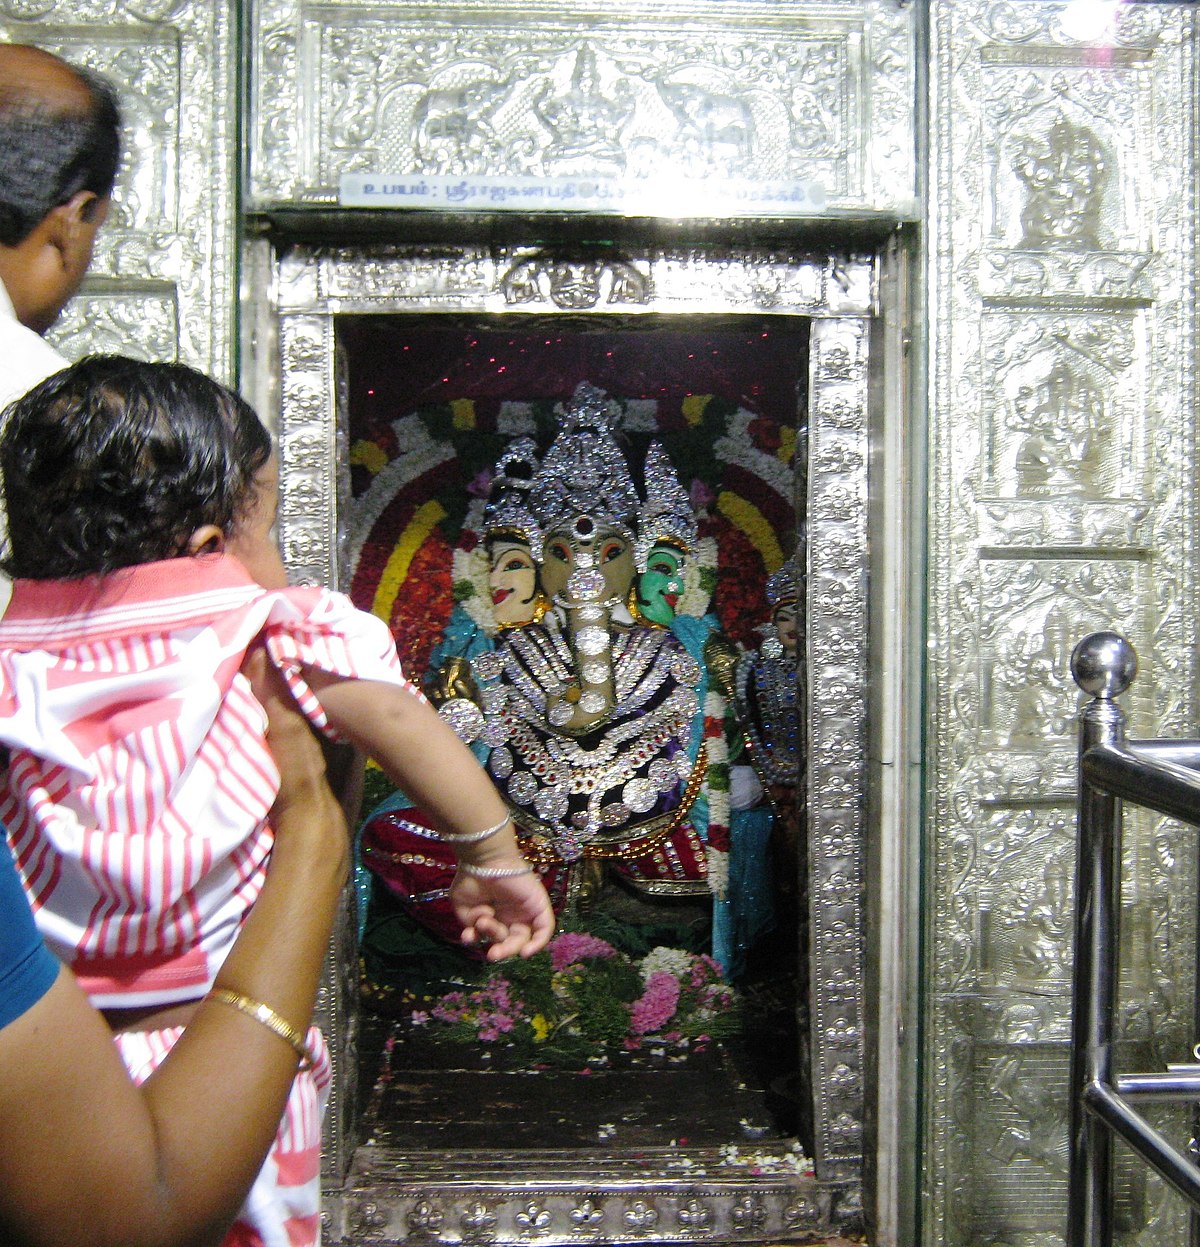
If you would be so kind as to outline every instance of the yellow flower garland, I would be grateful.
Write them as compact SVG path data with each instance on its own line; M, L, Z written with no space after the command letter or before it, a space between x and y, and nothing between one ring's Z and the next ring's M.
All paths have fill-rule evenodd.
M392 552L377 585L370 611L385 620L390 619L393 605L408 574L411 562L434 528L448 514L437 500L432 500L419 507Z
M718 495L717 508L736 527L744 532L762 558L767 575L777 571L784 561L783 554L774 530L756 506L744 498L726 490Z
M367 440L357 440L352 445L349 454L349 460L352 465L363 466L374 476L391 462L385 450L375 442Z
M711 399L712 395L687 395L681 402L681 412L688 425L695 426L699 424L703 416L704 411Z

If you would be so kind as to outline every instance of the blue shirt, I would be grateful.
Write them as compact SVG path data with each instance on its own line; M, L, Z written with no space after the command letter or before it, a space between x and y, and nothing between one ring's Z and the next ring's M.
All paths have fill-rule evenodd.
M59 963L47 948L37 930L6 840L0 847L0 1029L28 1011L49 989L59 972Z

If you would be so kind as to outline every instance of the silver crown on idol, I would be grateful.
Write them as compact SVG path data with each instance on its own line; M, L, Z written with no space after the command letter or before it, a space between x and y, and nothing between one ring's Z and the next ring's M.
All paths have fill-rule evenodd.
M768 604L773 610L782 603L798 601L800 574L794 555L774 573L769 576L765 583L765 594Z
M672 544L688 555L694 551L698 530L697 520L689 496L680 483L676 472L660 442L654 440L648 448L644 468L646 499L639 511L638 534L634 549L638 572L645 572L650 551L657 544Z
M597 527L614 528L632 543L640 501L625 459L613 434L621 413L620 405L603 391L583 381L560 414L560 429L537 471L530 494L530 506L544 533L573 525L584 516Z
M540 550L543 540L542 530L530 507L530 495L538 469L537 447L532 437L522 437L511 443L496 462L488 500L484 510L484 528L489 537L507 535L528 543L534 550Z

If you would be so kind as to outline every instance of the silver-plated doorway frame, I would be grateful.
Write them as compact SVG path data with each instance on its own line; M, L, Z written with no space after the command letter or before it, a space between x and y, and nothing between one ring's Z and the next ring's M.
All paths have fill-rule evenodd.
M659 1156L562 1152L523 1154L521 1165L499 1152L412 1157L381 1154L358 1138L354 924L348 911L340 926L319 1009L334 1055L335 1079L327 1128L326 1241L428 1242L779 1241L838 1224L855 1224L861 1215L865 1102L865 845L868 491L868 370L878 276L874 256L756 249L684 248L569 255L574 265L592 266L594 302L556 303L555 265L565 257L526 247L401 247L366 244L356 247L293 246L271 264L277 314L262 332L278 339L278 374L251 379L250 391L261 406L278 386L281 477L280 541L294 581L340 586L343 522L347 497L346 406L335 344L335 317L355 313L764 314L802 316L811 321L807 522L808 786L806 804L810 872L811 1072L814 1094L816 1179L798 1174L784 1159L739 1158L726 1149L667 1148Z

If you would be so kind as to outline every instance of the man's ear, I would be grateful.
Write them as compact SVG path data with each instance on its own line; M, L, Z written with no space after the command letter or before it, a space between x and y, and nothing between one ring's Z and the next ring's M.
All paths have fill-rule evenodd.
M186 547L186 554L191 557L207 554L214 554L223 552L225 545L225 536L220 528L212 524L206 524L199 527L191 534Z
M107 201L103 201L92 191L83 190L77 193L69 200L51 210L45 220L48 241L67 259L77 252L84 230L98 228L107 214Z
M80 201L79 214L81 221L89 225L99 228L107 219L111 202L110 198L102 199L93 192L87 191L81 191L70 202Z

